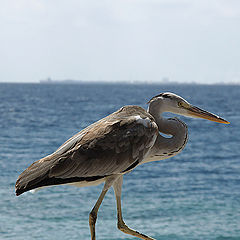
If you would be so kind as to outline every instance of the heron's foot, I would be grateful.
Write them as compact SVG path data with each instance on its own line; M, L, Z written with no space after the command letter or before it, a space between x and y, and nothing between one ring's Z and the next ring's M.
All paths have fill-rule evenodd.
M139 232L129 228L124 222L125 221L118 221L118 229L127 234L129 234L136 237L146 240L156 240L152 238L145 235L141 233L139 233Z
M95 240L96 239L95 230L95 226L97 218L97 214L93 211L91 211L89 215L89 225L91 233L91 240Z

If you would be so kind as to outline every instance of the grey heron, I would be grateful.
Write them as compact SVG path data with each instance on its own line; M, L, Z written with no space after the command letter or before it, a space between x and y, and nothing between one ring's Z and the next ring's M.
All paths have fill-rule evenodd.
M177 118L171 118L165 119L162 115L163 112L170 112L176 114L197 118L201 118L220 123L228 124L229 122L211 113L194 106L181 97L172 93L166 92L153 97L148 103L148 111L138 106L126 106L87 127L69 139L53 153L35 162L24 171L18 178L15 187L17 196L27 191L48 186L65 184L74 185L80 187L100 184L104 182L104 186L100 195L89 215L89 223L92 240L96 240L95 231L95 225L97 217L97 213L105 195L110 187L113 186L117 207L118 228L125 233L129 234L142 239L149 240L154 239L127 227L123 220L121 206L121 192L123 179L123 175L131 171L136 167L144 163L165 159L173 156L181 152L187 143L188 136L186 124ZM171 135L170 138L165 137L160 133Z

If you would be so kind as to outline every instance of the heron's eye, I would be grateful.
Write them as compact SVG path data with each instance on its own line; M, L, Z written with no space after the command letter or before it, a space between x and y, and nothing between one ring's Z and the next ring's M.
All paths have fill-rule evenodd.
M183 107L183 102L178 102L178 106L181 107Z

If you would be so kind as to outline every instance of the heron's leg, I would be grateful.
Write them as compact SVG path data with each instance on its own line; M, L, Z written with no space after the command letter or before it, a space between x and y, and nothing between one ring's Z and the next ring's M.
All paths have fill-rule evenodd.
M123 178L121 175L113 184L115 194L117 205L117 209L118 225L118 229L127 234L129 234L136 237L146 240L154 240L154 239L138 232L132 229L131 229L124 223L122 215L121 204L121 193Z
M97 218L97 214L100 206L108 190L112 185L116 178L116 176L111 176L113 177L109 177L105 182L105 184L101 193L96 203L91 211L89 215L89 223L91 234L91 240L95 240L96 239L95 230L95 225Z

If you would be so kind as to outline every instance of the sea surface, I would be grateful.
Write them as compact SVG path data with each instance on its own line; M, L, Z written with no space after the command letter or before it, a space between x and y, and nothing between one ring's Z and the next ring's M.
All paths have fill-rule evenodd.
M123 214L126 224L135 229L158 240L240 240L240 86L214 85L155 85L133 84L100 84L0 84L0 239L23 240L39 239L44 240L70 240L90 239L90 233L88 223L88 215L95 203L102 189L102 185L82 188L78 188L71 186L61 186L46 188L34 194L28 192L16 198L14 191L15 182L19 174L33 162L53 152L67 139L90 124L115 111L124 105L139 105L147 109L147 101L153 96L165 91L170 91L180 95L193 104L204 109L217 114L231 122L229 126L200 119L178 117L188 125L189 133L189 141L183 152L172 158L139 166L132 172L124 176L122 199ZM130 239L137 239L121 232L117 229L116 206L113 190L109 190L99 210L96 228L97 240Z

